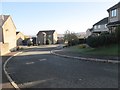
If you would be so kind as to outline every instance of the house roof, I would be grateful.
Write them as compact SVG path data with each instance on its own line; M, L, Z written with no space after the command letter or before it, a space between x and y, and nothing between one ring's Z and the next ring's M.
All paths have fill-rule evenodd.
M105 18L104 18L98 22L93 25L93 26L98 25L107 24L108 22L108 17L107 17Z
M42 30L38 32L37 35L40 33L45 32L46 33L50 32L53 33L56 31L54 30Z
M1 27L2 26L4 25L4 23L9 19L7 18L11 18L11 22L12 21L15 28L16 28L16 27L10 15L0 15L0 19L2 23Z
M40 30L42 31L38 31L41 32L55 32L55 30Z
M10 16L11 15L0 15L0 20L2 20L1 23L2 21L2 26Z
M110 12L108 11L118 8L120 8L120 2L118 2L118 3L111 7L106 11Z
M92 31L93 29L94 28L91 28L87 29L87 31Z
M117 22L111 22L106 25L108 26L113 26L120 25L120 21L115 21Z
M16 35L21 34L21 35L25 36L22 32L18 31L17 30Z

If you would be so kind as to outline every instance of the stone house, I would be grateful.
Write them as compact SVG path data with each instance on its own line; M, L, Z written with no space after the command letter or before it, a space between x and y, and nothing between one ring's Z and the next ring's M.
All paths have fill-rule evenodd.
M24 34L20 32L16 32L16 38L17 46L23 45L24 35Z
M39 31L37 34L37 44L42 45L48 44L47 43L48 39L50 42L50 44L53 44L57 43L57 32L54 30L42 30L43 31Z
M0 55L3 55L15 49L16 47L16 27L10 15L0 15Z
M108 27L110 31L110 32L114 32L114 31L116 27L116 26L120 25L120 2L118 2L118 3L107 10L109 15L108 20L107 28Z

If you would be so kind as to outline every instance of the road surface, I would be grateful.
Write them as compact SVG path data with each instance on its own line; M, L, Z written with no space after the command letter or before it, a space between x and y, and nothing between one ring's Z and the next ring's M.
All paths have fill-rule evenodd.
M28 51L26 51L23 53L17 56L16 56L9 61L6 67L7 71L12 78L17 84L20 88L117 88L118 86L118 64L104 63L98 62L94 62L79 60L67 58L65 58L53 55L49 52L55 47L42 47L38 46L40 47L33 47L28 49Z

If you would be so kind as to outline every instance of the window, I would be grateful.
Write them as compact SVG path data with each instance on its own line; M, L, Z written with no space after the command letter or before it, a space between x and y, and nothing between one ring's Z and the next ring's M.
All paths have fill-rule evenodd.
M100 25L98 25L99 30L100 29Z
M105 28L107 28L107 24L105 24Z
M6 31L9 31L7 28Z
M95 24L94 29L97 29L97 26Z
M49 38L53 37L51 36L53 35L48 35Z
M112 17L118 16L117 15L117 10L115 9L113 10L112 11Z

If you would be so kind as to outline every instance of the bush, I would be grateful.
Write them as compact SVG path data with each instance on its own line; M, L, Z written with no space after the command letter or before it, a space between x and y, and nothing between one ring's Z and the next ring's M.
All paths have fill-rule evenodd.
M89 36L86 41L87 44L91 47L98 47L99 46L98 37L96 36Z
M79 39L74 39L76 40L72 40L68 41L68 46L73 46L79 44Z
M118 26L115 31L115 32L110 33L106 32L102 32L99 36L93 35L89 36L86 40L86 42L89 46L94 48L103 46L107 46L111 44L116 44L120 43L120 37L119 39L120 33L120 26Z
M120 25L116 28L115 35L117 43L119 43L120 45L120 37L119 39L120 33Z
M68 46L71 46L79 44L79 40L75 33L69 33L71 32L67 30L65 34L64 33L64 37L65 43L67 41L68 42Z
M78 46L80 49L86 48L87 46L83 44L82 44Z
M79 44L83 44L86 43L86 39L79 39Z

